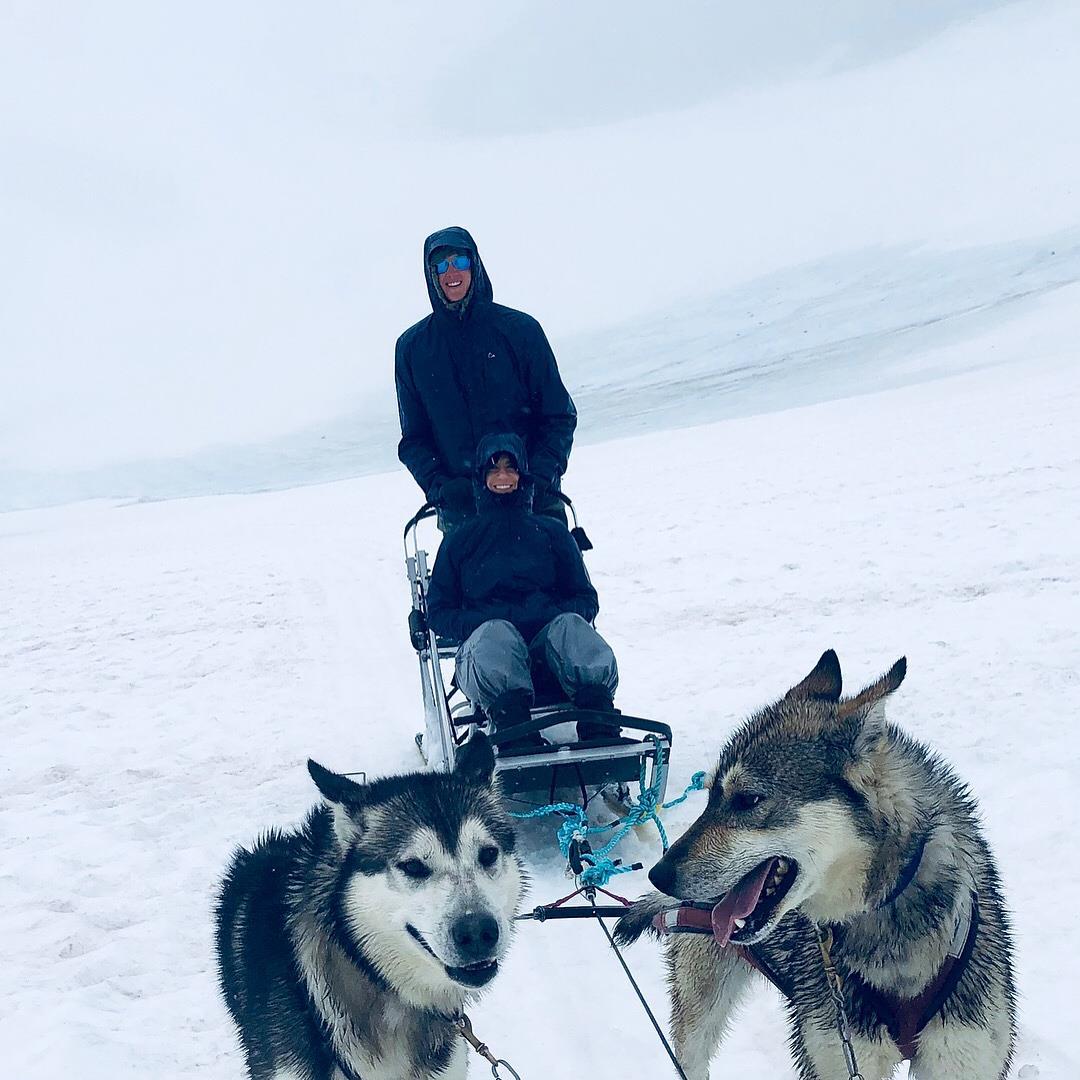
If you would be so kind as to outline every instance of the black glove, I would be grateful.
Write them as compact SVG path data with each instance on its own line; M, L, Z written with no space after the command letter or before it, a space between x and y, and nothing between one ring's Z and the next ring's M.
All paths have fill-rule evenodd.
M550 497L551 492L555 489L556 482L553 478L546 475L539 475L531 470L527 477L532 481L534 489L534 496L541 496Z
M453 477L436 484L428 494L428 500L441 508L468 513L474 509L475 499L472 482L468 479L463 477Z
M446 477L436 477L425 491L425 498L427 502L433 505L438 505L442 486L446 481Z

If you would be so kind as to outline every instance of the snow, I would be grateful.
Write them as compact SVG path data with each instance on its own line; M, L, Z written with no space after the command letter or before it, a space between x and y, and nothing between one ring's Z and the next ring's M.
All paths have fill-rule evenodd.
M381 774L415 767L411 736L420 724L418 682L404 624L408 603L398 531L417 500L406 476L398 473L280 492L131 504L99 502L0 515L0 608L11 613L2 648L0 699L5 749L0 907L7 962L0 986L0 1033L13 1077L102 1076L240 1076L241 1062L214 983L209 916L215 882L232 848L267 826L297 822L315 797L302 763L310 755L332 767ZM603 603L601 627L620 655L622 706L670 722L676 734L672 792L710 761L736 720L798 680L827 646L838 650L849 687L866 681L906 653L910 672L891 717L941 751L978 793L1015 916L1022 1001L1018 1067L1047 1080L1076 1076L1080 1056L1067 1037L1077 993L1060 978L1061 960L1080 946L1072 915L1079 875L1067 853L1080 824L1075 797L1080 765L1071 723L1080 701L1075 665L1080 561L1075 532L1080 463L1074 428L1080 397L1075 357L1077 289L1043 298L1026 324L955 348L998 351L995 366L831 402L579 448L571 488L597 546L589 560ZM667 1075L661 1052L595 926L532 923L521 930L504 972L472 1016L477 1030L527 1077ZM717 1074L789 1076L776 997L763 990L747 1008L717 1064ZM549 826L525 828L535 904L567 892ZM646 943L629 954L650 999L664 1013L659 952ZM695 815L694 796L666 821L675 834ZM963 358L926 355L925 367L963 366ZM650 861L657 844L638 840L636 855ZM640 874L617 883L631 893L644 887Z
M696 2L661 22L646 0L545 12L521 0L478 0L476 18L420 2L297 18L287 5L187 5L183 18L121 4L84 11L20 4L3 16L0 217L10 255L0 273L0 614L0 731L5 749L0 790L0 1042L11 1078L241 1077L241 1057L215 985L209 909L230 851L269 826L297 823L315 799L304 760L375 775L413 768L421 713L399 531L419 496L396 462L390 358L394 336L426 308L416 259L423 234L454 219L475 230L500 298L542 318L582 416L567 486L597 547L588 560L602 600L600 627L620 656L620 706L674 727L673 793L710 762L739 718L784 691L833 646L851 688L907 654L910 669L890 716L949 759L978 796L1015 919L1020 997L1019 1079L1073 1080L1080 1056L1071 1035L1080 999L1063 961L1080 953L1080 871L1069 854L1079 829L1080 755L1072 726L1080 710L1080 441L1080 228L1075 107L1080 9L1070 0L803 3L771 0L751 9ZM476 1030L525 1078L667 1076L671 1070L596 926L573 923L523 926L502 975L472 1014ZM743 1011L713 1075L791 1077L777 997L762 989ZM568 892L549 824L522 827L533 882L530 905ZM642 943L627 954L657 1012L666 1013L659 949ZM442 94L463 66L482 93L449 111ZM695 795L665 819L676 835L701 806ZM635 837L624 854L652 862L656 840ZM616 891L643 891L638 875L617 878Z

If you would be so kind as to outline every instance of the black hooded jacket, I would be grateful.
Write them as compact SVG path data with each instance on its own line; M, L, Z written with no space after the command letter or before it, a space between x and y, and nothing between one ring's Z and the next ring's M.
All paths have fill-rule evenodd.
M532 485L528 475L528 458L521 438L510 434L485 437L476 448L474 478L478 514L442 541L433 567L428 596L428 617L437 634L462 642L483 622L496 618L509 620L529 642L541 628L561 612L575 612L591 623L598 611L598 600L576 543L562 523L531 511ZM496 496L485 487L486 465L494 455L505 452L513 457L523 478L516 493Z
M472 236L464 229L453 226L430 235L424 243L424 272L433 313L402 333L395 348L395 374L401 432L398 455L426 494L446 479L472 476L476 444L487 434L510 431L522 436L532 461L533 474L542 485L554 486L566 468L577 420L575 407L561 380L552 350L539 323L528 314L494 303L491 284ZM444 246L468 253L472 261L472 286L464 300L453 305L444 298L429 260L432 252Z

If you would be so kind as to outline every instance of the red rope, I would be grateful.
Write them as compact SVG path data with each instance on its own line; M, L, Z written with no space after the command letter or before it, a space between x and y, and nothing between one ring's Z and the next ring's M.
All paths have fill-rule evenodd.
M586 887L582 887L569 894L543 907L549 910L558 908L570 900L586 891ZM625 906L631 906L631 901L602 887L594 886L597 891L612 899L621 903Z

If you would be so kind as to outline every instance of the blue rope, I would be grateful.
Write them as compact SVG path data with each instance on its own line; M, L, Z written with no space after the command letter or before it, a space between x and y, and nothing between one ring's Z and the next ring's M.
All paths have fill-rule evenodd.
M686 800L692 792L697 791L704 790L706 773L705 771L698 771L692 775L691 782L687 787L682 795L675 799L662 804L662 809L667 809L680 804Z
M666 831L658 815L658 810L673 807L685 801L693 791L704 790L705 771L696 772L681 796L658 806L659 795L665 781L667 765L663 749L655 735L648 737L654 742L657 766L654 784L645 787L645 759L639 762L639 779L640 797L623 818L600 826L588 825L586 808L565 802L549 804L529 812L511 813L515 819L525 820L559 813L566 818L558 830L557 838L563 858L569 858L571 843L584 841L587 837L618 830L601 848L591 853L582 853L581 858L587 865L580 876L581 885L603 887L614 876L631 871L631 867L616 866L609 854L632 829L650 820L656 825L665 853L669 846Z

